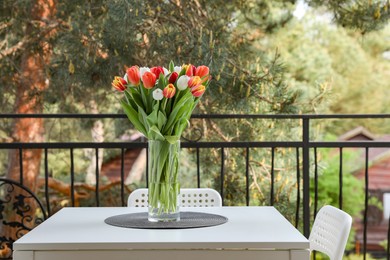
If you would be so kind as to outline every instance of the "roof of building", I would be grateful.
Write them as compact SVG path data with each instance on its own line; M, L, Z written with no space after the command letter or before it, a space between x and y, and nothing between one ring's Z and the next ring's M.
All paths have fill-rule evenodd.
M369 167L368 171L369 177L369 190L390 190L390 147L378 147L376 148L369 148L368 153ZM365 128L361 126L347 132L339 137L339 140L348 141L390 141L390 135L377 136L375 135ZM363 179L365 176L365 150L360 148L356 148L356 150L360 150L359 158L361 167L354 174L359 178Z

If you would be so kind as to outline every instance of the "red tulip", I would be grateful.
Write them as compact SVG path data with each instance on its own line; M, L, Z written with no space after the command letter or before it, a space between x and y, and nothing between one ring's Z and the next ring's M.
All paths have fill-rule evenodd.
M127 69L127 78L130 83L135 86L138 86L140 82L140 72L138 66L133 66Z
M189 64L186 70L186 75L189 76L193 76L195 75L196 67L193 65Z
M191 88L201 84L202 82L201 78L198 76L194 76L190 78L188 82L188 87Z
M126 88L127 82L122 77L116 76L113 81L112 84L113 87L117 90L123 92L127 87Z
M169 83L174 84L176 81L178 77L178 73L177 72L173 72L170 77L169 79Z
M198 76L201 78L202 78L208 75L209 73L209 68L207 66L201 65L203 66L198 66L195 71L195 74L193 75Z
M164 97L168 98L172 98L175 94L176 93L176 89L173 84L169 84L163 89L163 93Z
M206 89L204 85L198 85L196 86L191 88L191 92L194 97L198 97L202 96L202 95L205 91Z
M159 78L160 74L163 74L164 76L164 71L162 67L158 66L160 67L153 67L149 70L155 75L157 79Z
M153 88L156 82L156 75L154 73L147 71L143 74L142 79L142 81L144 86L146 89L150 89Z

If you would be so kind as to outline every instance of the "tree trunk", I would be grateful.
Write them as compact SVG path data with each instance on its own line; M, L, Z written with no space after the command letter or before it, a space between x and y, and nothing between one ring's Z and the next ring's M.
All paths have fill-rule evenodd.
M95 150L93 149L89 149L87 153L90 159L90 163L87 169L86 178L85 177L85 182L90 185L95 185L96 183L96 157ZM92 137L94 142L103 142L104 140L104 133L103 122L100 120L98 120L94 122L94 126L91 130ZM101 167L103 162L104 148L103 150L102 148L98 150L98 164L99 174L101 171Z
M15 105L15 113L19 114L24 113L42 113L43 109L43 104L42 95L49 85L49 80L47 76L47 64L49 63L51 54L51 47L47 39L55 33L53 25L53 19L56 11L55 0L34 0L31 4L31 19L25 28L25 36L35 40L32 46L27 46L21 57L20 72L18 76L19 85L16 92ZM20 154L18 150L10 150L8 156L8 165L7 178L18 181L22 178L25 186L36 192L42 154L41 149L33 149L27 150L23 149ZM15 119L13 134L13 142L42 142L44 139L44 124L43 119L29 118ZM3 220L0 230L3 236L10 241L17 240L16 229L7 224ZM3 216L8 222L12 221L21 222L21 217L14 213L10 212L7 216ZM4 255L10 253L10 248L7 246L0 251L0 255ZM35 215L36 205L31 205L31 216ZM17 202L16 197L19 194L10 194L13 199ZM22 156L22 163L20 166L20 155ZM5 213L9 210L4 209Z
M85 177L85 182L90 185L95 185L96 183L96 157L95 150L93 149L89 149L88 151L87 149L87 154L90 159L90 163L87 169L86 178ZM104 125L102 121L100 120L96 120L98 121L95 121L93 126L91 130L91 135L94 143L95 142L104 142ZM99 174L101 171L101 169L103 161L104 149L102 149L102 148L98 150L98 164ZM99 113L96 102L91 100L90 104L92 113L97 114Z
M42 97L43 91L47 89L49 82L47 75L47 64L50 62L51 48L47 40L54 31L52 29L50 34L45 30L50 26L50 22L55 14L55 5L54 0L35 0L31 12L31 22L27 24L25 35L32 38L37 38L38 42L31 48L27 48L22 55L21 62L18 88L15 103L15 113L19 114L24 113L42 113L43 109L43 102ZM14 123L13 142L42 142L44 139L44 128L43 119L29 118L24 118L20 119L16 119ZM23 165L22 163L24 185L28 186L32 191L35 191L37 179L39 172L42 152L39 148L32 150L23 150L22 153ZM19 160L19 151L13 150L9 152L9 160L7 177L19 181L21 172ZM46 32L44 37L39 37L36 35L37 31L33 26L38 26L41 32Z

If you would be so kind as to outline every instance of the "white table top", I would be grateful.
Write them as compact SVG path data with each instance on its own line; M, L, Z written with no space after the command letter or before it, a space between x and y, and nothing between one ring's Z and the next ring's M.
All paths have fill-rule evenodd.
M106 208L100 207L98 208L64 208L40 225L18 240L13 244L14 250L101 250L108 249L112 250L143 249L191 249L242 248L265 249L309 249L309 241L273 207L230 207L198 208L181 208L181 211L192 211L213 213L225 216L230 220L226 223L218 226L189 229L171 229L167 230L120 228L103 223L106 218L115 215L146 211L146 208L115 207Z

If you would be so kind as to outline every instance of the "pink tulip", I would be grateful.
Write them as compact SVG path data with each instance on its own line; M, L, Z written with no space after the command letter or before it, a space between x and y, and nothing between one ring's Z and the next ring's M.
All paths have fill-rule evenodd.
M133 66L129 68L128 68L126 72L127 74L127 78L130 83L135 86L138 86L140 82L140 72L138 66Z
M127 87L126 88L127 82L122 77L116 76L113 81L112 84L113 87L117 90L123 92Z
M204 85L198 85L196 86L191 88L191 92L194 97L198 97L202 96L202 95L205 91L206 89Z
M168 98L172 98L175 94L176 93L176 89L173 84L169 84L164 88L163 93L164 97Z
M162 67L158 66L160 67L153 67L149 70L155 75L157 79L159 78L160 74L163 74L164 76L164 71Z
M173 72L170 77L169 79L169 83L174 84L176 81L178 77L178 73L177 72Z
M194 73L195 76L200 76L198 77L203 78L209 74L209 68L207 66L201 65L203 66L198 66L195 71L195 75Z
M143 74L142 79L143 84L146 89L150 89L153 88L156 82L156 75L153 73L148 71Z

